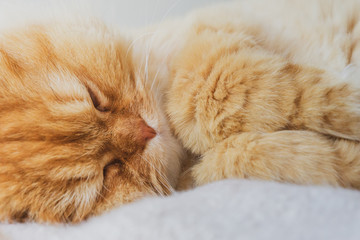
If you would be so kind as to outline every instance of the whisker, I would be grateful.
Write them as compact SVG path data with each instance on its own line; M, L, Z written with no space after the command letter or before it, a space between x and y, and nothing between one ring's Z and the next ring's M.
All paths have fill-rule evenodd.
M153 81L151 85L150 90L151 92L153 89L154 83L156 82L158 74L159 74L160 70L160 69L159 67L153 79Z
M102 198L107 204L111 205L111 204L108 199L107 199L102 195L101 191L100 191L96 189L96 194ZM107 191L111 192L111 191L107 189ZM103 187L105 187L104 185Z
M168 190L172 195L175 191L168 181L162 173L149 161L145 158L139 154L136 154L139 156L144 160L158 173L161 178L163 182L162 183L166 189L167 190Z
M148 70L149 58L150 54L150 50L147 50L146 53L145 62L145 66L144 70L145 74L145 85L146 85L148 81L148 77L149 73Z
M160 187L156 185L151 183L150 181L150 184L146 184L146 181L143 179L141 177L138 172L137 172L133 169L131 170L135 171L138 177L142 182L142 183L145 187L149 187L148 185L150 185L150 189L152 188L155 189L158 194L156 194L162 196L160 197L165 197L165 195L164 195L162 190L158 188Z
M155 37L160 30L160 28L153 32L153 33L151 37L149 45L147 42L146 48L145 61L146 61L145 68L145 83L147 83L148 79L148 63L151 49L152 49L153 44ZM182 0L177 0L171 5L162 17L161 19L161 23L169 14L181 1ZM155 80L157 76L158 72L157 71L155 78L154 76L154 80ZM164 63L168 56L163 60L163 65ZM153 81L152 85L155 83L154 82L154 81ZM152 86L151 85L151 87L152 90Z
M143 34L142 34L138 37L133 40L129 46L126 52L126 59L131 49L136 42L141 39L147 36L148 35L154 34L155 32L155 31L153 32L147 32Z
M181 1L182 0L178 0L176 1L175 1L165 13L161 20L161 23L168 15Z
M139 180L141 180L141 184L145 187L148 192L156 194L153 190L153 189L150 188L146 182L133 167L125 162L123 163L128 167L129 167L130 170L132 170L132 174L136 175ZM164 197L164 196L159 189L155 188L155 190L159 192L160 196Z
M108 191L110 192L110 190L104 185L103 184L103 188Z

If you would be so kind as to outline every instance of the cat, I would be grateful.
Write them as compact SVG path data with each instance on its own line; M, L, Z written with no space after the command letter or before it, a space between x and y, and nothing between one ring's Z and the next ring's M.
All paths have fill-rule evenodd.
M148 29L120 34L97 21L64 22L29 25L4 32L1 36L0 45L0 221L77 222L148 195L169 195L186 181L189 188L225 178L252 178L306 184L326 184L360 189L360 139L359 116L360 92L356 85L358 78L357 67L360 55L357 42L360 36L359 13L360 7L357 1L326 1L274 0L270 6L263 0L244 0L199 10L186 17L153 26ZM181 168L184 163L191 166L189 171ZM186 161L196 158L194 166Z
M264 1L241 1L198 12L185 35L185 42L172 61L171 85L168 92L167 111L173 131L188 151L199 157L198 163L189 171L195 186L226 178L251 178L305 184L325 184L360 189L360 70L360 1L271 1L271 7Z
M96 20L75 23L51 23L43 25L33 25L3 33L0 42L0 127L0 219L14 221L34 220L40 222L78 222L90 215L94 215L118 205L132 201L144 195L166 195L172 192L179 174L182 149L177 140L171 135L169 127L158 101L159 96L150 93L144 84L144 75L133 61L129 42Z

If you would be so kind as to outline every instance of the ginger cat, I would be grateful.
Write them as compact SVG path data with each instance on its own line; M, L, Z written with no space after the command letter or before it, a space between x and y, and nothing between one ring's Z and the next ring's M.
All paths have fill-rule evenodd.
M168 94L167 111L171 125L176 135L190 152L199 156L200 160L190 172L196 186L225 178L253 178L289 182L301 184L328 184L345 187L360 188L360 33L360 1L297 1L273 1L271 7L264 1L242 1L198 13L188 29L185 42L182 48L174 58L172 67L171 84Z
M159 97L149 92L143 81L145 73L139 69L131 54L130 41L114 33L98 21L64 24L33 25L2 34L0 42L0 211L0 219L21 221L29 219L44 222L77 222L91 215L100 213L120 204L126 203L145 195L165 195L171 193L176 183L179 172L182 148L171 134L164 114L159 106Z
M198 11L185 18L151 27L147 32L119 34L96 21L31 25L5 32L0 37L0 220L32 220L42 222L77 222L149 194L169 195L179 183L180 166L186 151L201 160L189 171L194 186L225 178L253 178L307 184L328 184L360 189L360 92L358 88L360 49L358 45L360 34L360 4L356 1L326 1L274 0L270 6L265 0L244 0Z

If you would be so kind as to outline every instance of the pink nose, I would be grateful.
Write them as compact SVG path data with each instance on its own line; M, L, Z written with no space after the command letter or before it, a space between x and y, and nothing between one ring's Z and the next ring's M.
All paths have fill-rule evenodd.
M140 124L140 135L142 139L141 139L144 144L156 136L157 134L155 130L149 126L143 121L141 121Z

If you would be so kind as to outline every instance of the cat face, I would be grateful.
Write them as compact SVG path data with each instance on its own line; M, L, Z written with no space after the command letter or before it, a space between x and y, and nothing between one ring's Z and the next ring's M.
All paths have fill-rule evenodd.
M126 203L148 194L169 194L176 181L179 170L180 147L171 134L161 109L160 102L144 83L145 72L141 70L141 66L132 58L130 43L118 37L99 23L82 23L45 26L32 26L2 35L0 44L0 220L15 220L32 219L38 221L79 221L91 215L98 214L120 204Z

